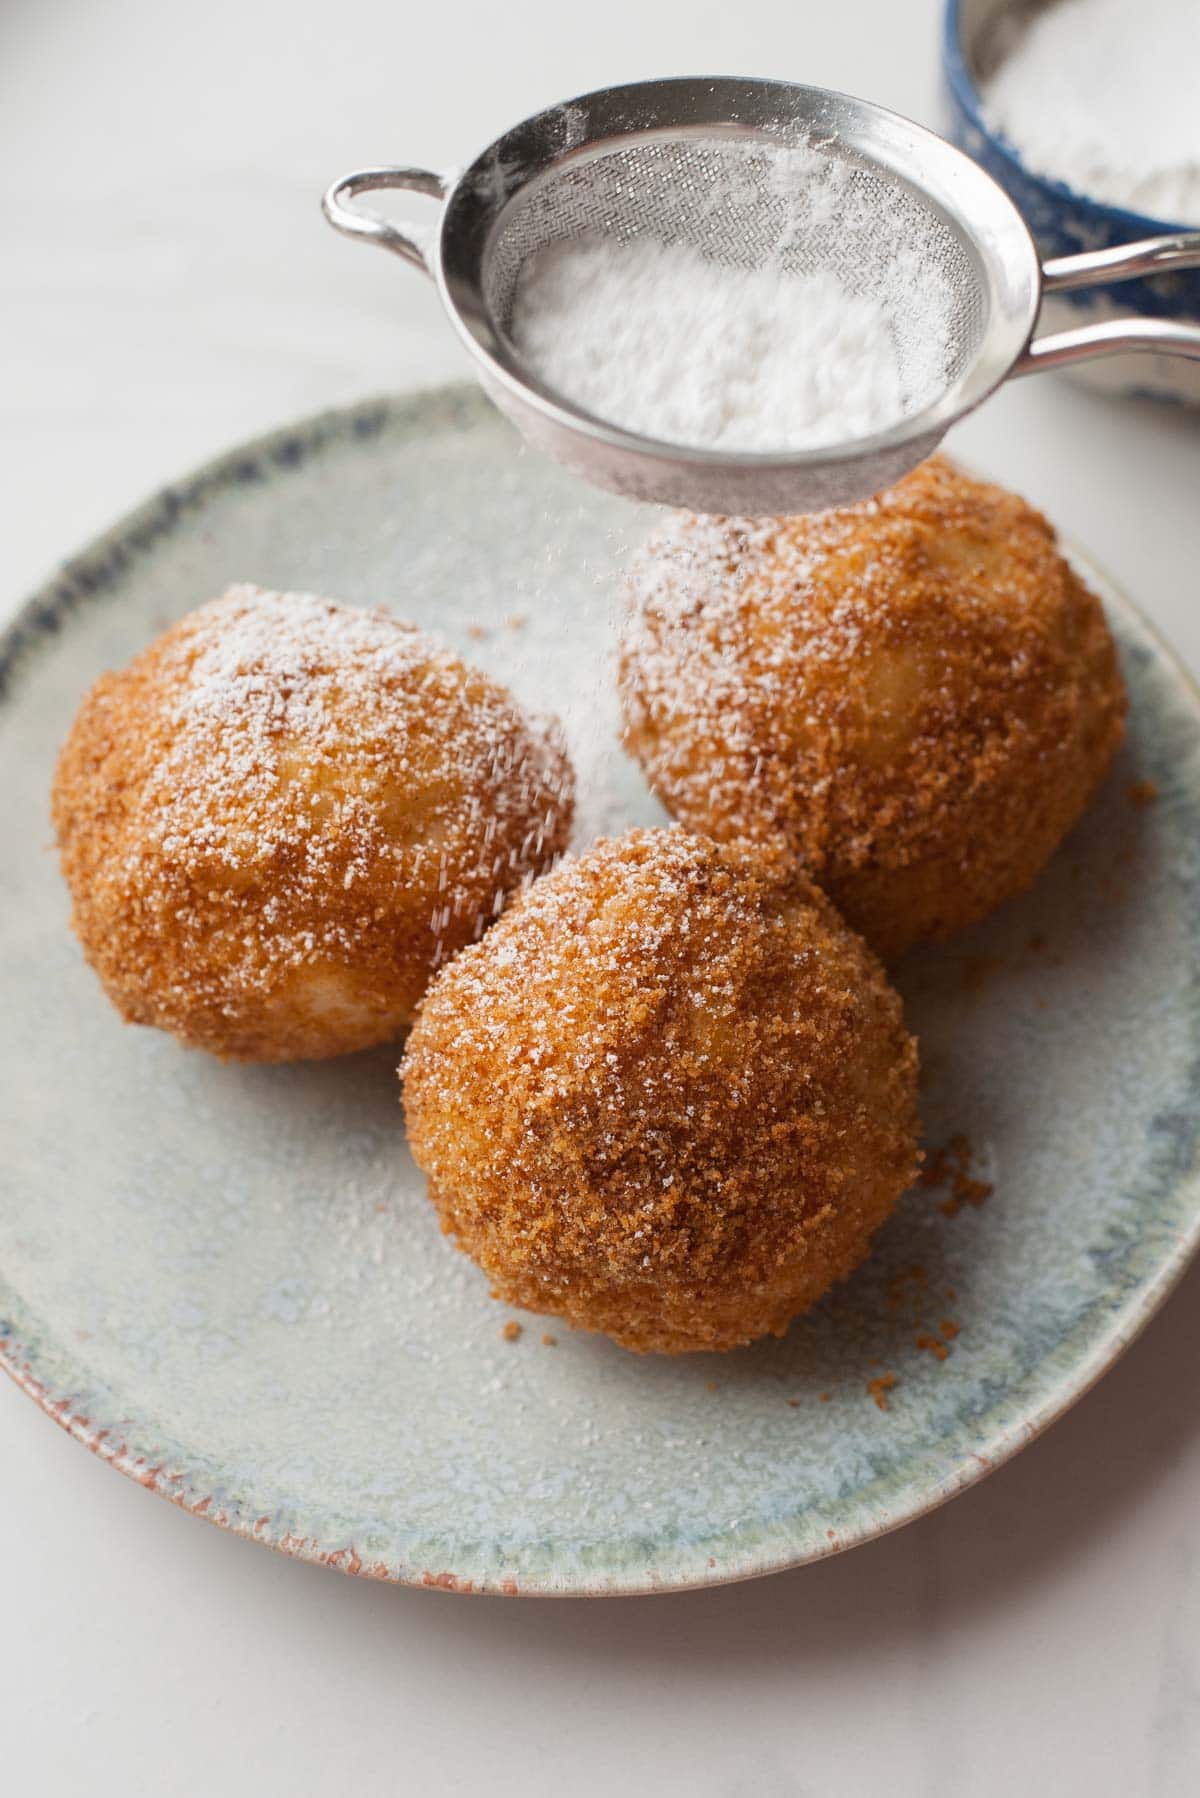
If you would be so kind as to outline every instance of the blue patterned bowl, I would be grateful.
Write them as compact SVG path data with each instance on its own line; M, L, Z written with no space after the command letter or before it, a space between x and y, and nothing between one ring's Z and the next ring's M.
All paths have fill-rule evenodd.
M1150 218L1076 193L1064 183L1036 174L1023 164L1014 146L992 129L985 116L978 81L988 66L999 20L1017 9L1013 0L946 0L942 52L948 113L947 136L980 164L1004 187L1024 215L1044 258L1107 248L1181 228L1180 222ZM1043 302L1041 331L1065 329L1110 317L1136 316L1185 322L1200 322L1200 272L1180 272L1144 281L1050 295ZM1200 405L1200 363L1144 353L1083 364L1070 372L1078 379L1111 392L1142 394Z

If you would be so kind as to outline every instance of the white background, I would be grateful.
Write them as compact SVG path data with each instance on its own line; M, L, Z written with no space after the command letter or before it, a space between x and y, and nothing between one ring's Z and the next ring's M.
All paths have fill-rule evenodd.
M371 1586L295 1564L197 1523L101 1466L0 1381L0 1786L16 1794L429 1793L819 1795L1193 1794L1200 1786L1200 1270L1126 1359L1044 1442L938 1515L842 1559L749 1586L670 1598L597 1602L472 1600ZM936 121L938 0L549 4L414 7L377 0L205 0L0 0L0 474L0 610L148 490L245 435L324 405L461 372L430 287L412 270L339 240L320 222L316 199L331 175L374 160L455 164L532 108L608 81L668 73L760 73L843 87ZM1200 666L1200 418L1097 399L1047 377L1003 391L955 440L983 468L1023 489L1095 553Z

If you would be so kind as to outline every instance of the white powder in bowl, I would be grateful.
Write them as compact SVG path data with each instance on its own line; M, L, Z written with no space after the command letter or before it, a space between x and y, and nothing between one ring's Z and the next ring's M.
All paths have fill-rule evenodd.
M1032 171L1064 183L1079 194L1177 224L1200 225L1200 0L1059 0L1036 13L1004 20L989 49L996 66L982 84L985 114L992 129L1006 137Z
M952 295L943 272L907 242L902 228L855 188L851 168L808 150L777 151L777 180L798 183L776 240L758 266L740 268L681 241L664 242L649 233L623 238L591 232L549 243L527 258L517 283L509 330L518 352L545 384L601 420L663 442L738 451L780 452L843 443L888 428L940 396L952 358ZM870 246L846 280L847 244Z

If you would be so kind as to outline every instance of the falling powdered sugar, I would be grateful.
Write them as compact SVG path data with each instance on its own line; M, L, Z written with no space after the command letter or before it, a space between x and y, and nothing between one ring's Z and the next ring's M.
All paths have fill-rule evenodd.
M542 381L601 420L667 443L740 451L784 451L833 445L887 429L932 401L943 388L953 355L952 296L945 274L904 242L904 228L862 190L853 167L806 148L768 151L754 218L761 225L763 189L773 198L774 231L765 249L758 243L754 266L732 265L688 242L590 232L548 243L527 259L518 282L511 323L513 343ZM738 209L748 166L731 157L733 196L717 187L705 215Z

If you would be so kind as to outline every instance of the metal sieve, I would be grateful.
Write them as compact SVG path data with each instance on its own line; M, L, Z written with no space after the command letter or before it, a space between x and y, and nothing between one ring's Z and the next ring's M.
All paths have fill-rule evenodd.
M394 252L432 276L488 394L532 443L587 479L623 494L699 510L753 515L805 512L862 498L890 484L933 451L951 424L982 402L1006 377L1109 354L1148 350L1200 358L1200 327L1140 318L1109 320L1033 339L1042 293L1200 266L1200 231L1040 263L1031 235L1009 196L984 170L940 137L876 105L828 90L769 81L674 79L603 89L541 112L505 133L456 177L405 166L364 169L335 181L324 197L325 214L336 229ZM795 274L831 269L851 292L886 289L888 251L898 231L922 269L939 271L939 292L949 295L951 353L941 383L893 426L834 446L764 453L695 448L653 440L590 414L544 384L523 360L508 336L514 295L524 261L543 246L587 233L627 240L648 234L739 270L763 266L770 257ZM798 200L780 189L777 151L802 144L850 167L842 203L780 241ZM401 227L351 204L360 194L391 189L427 195L441 202L432 230ZM895 321L903 376L906 320Z

